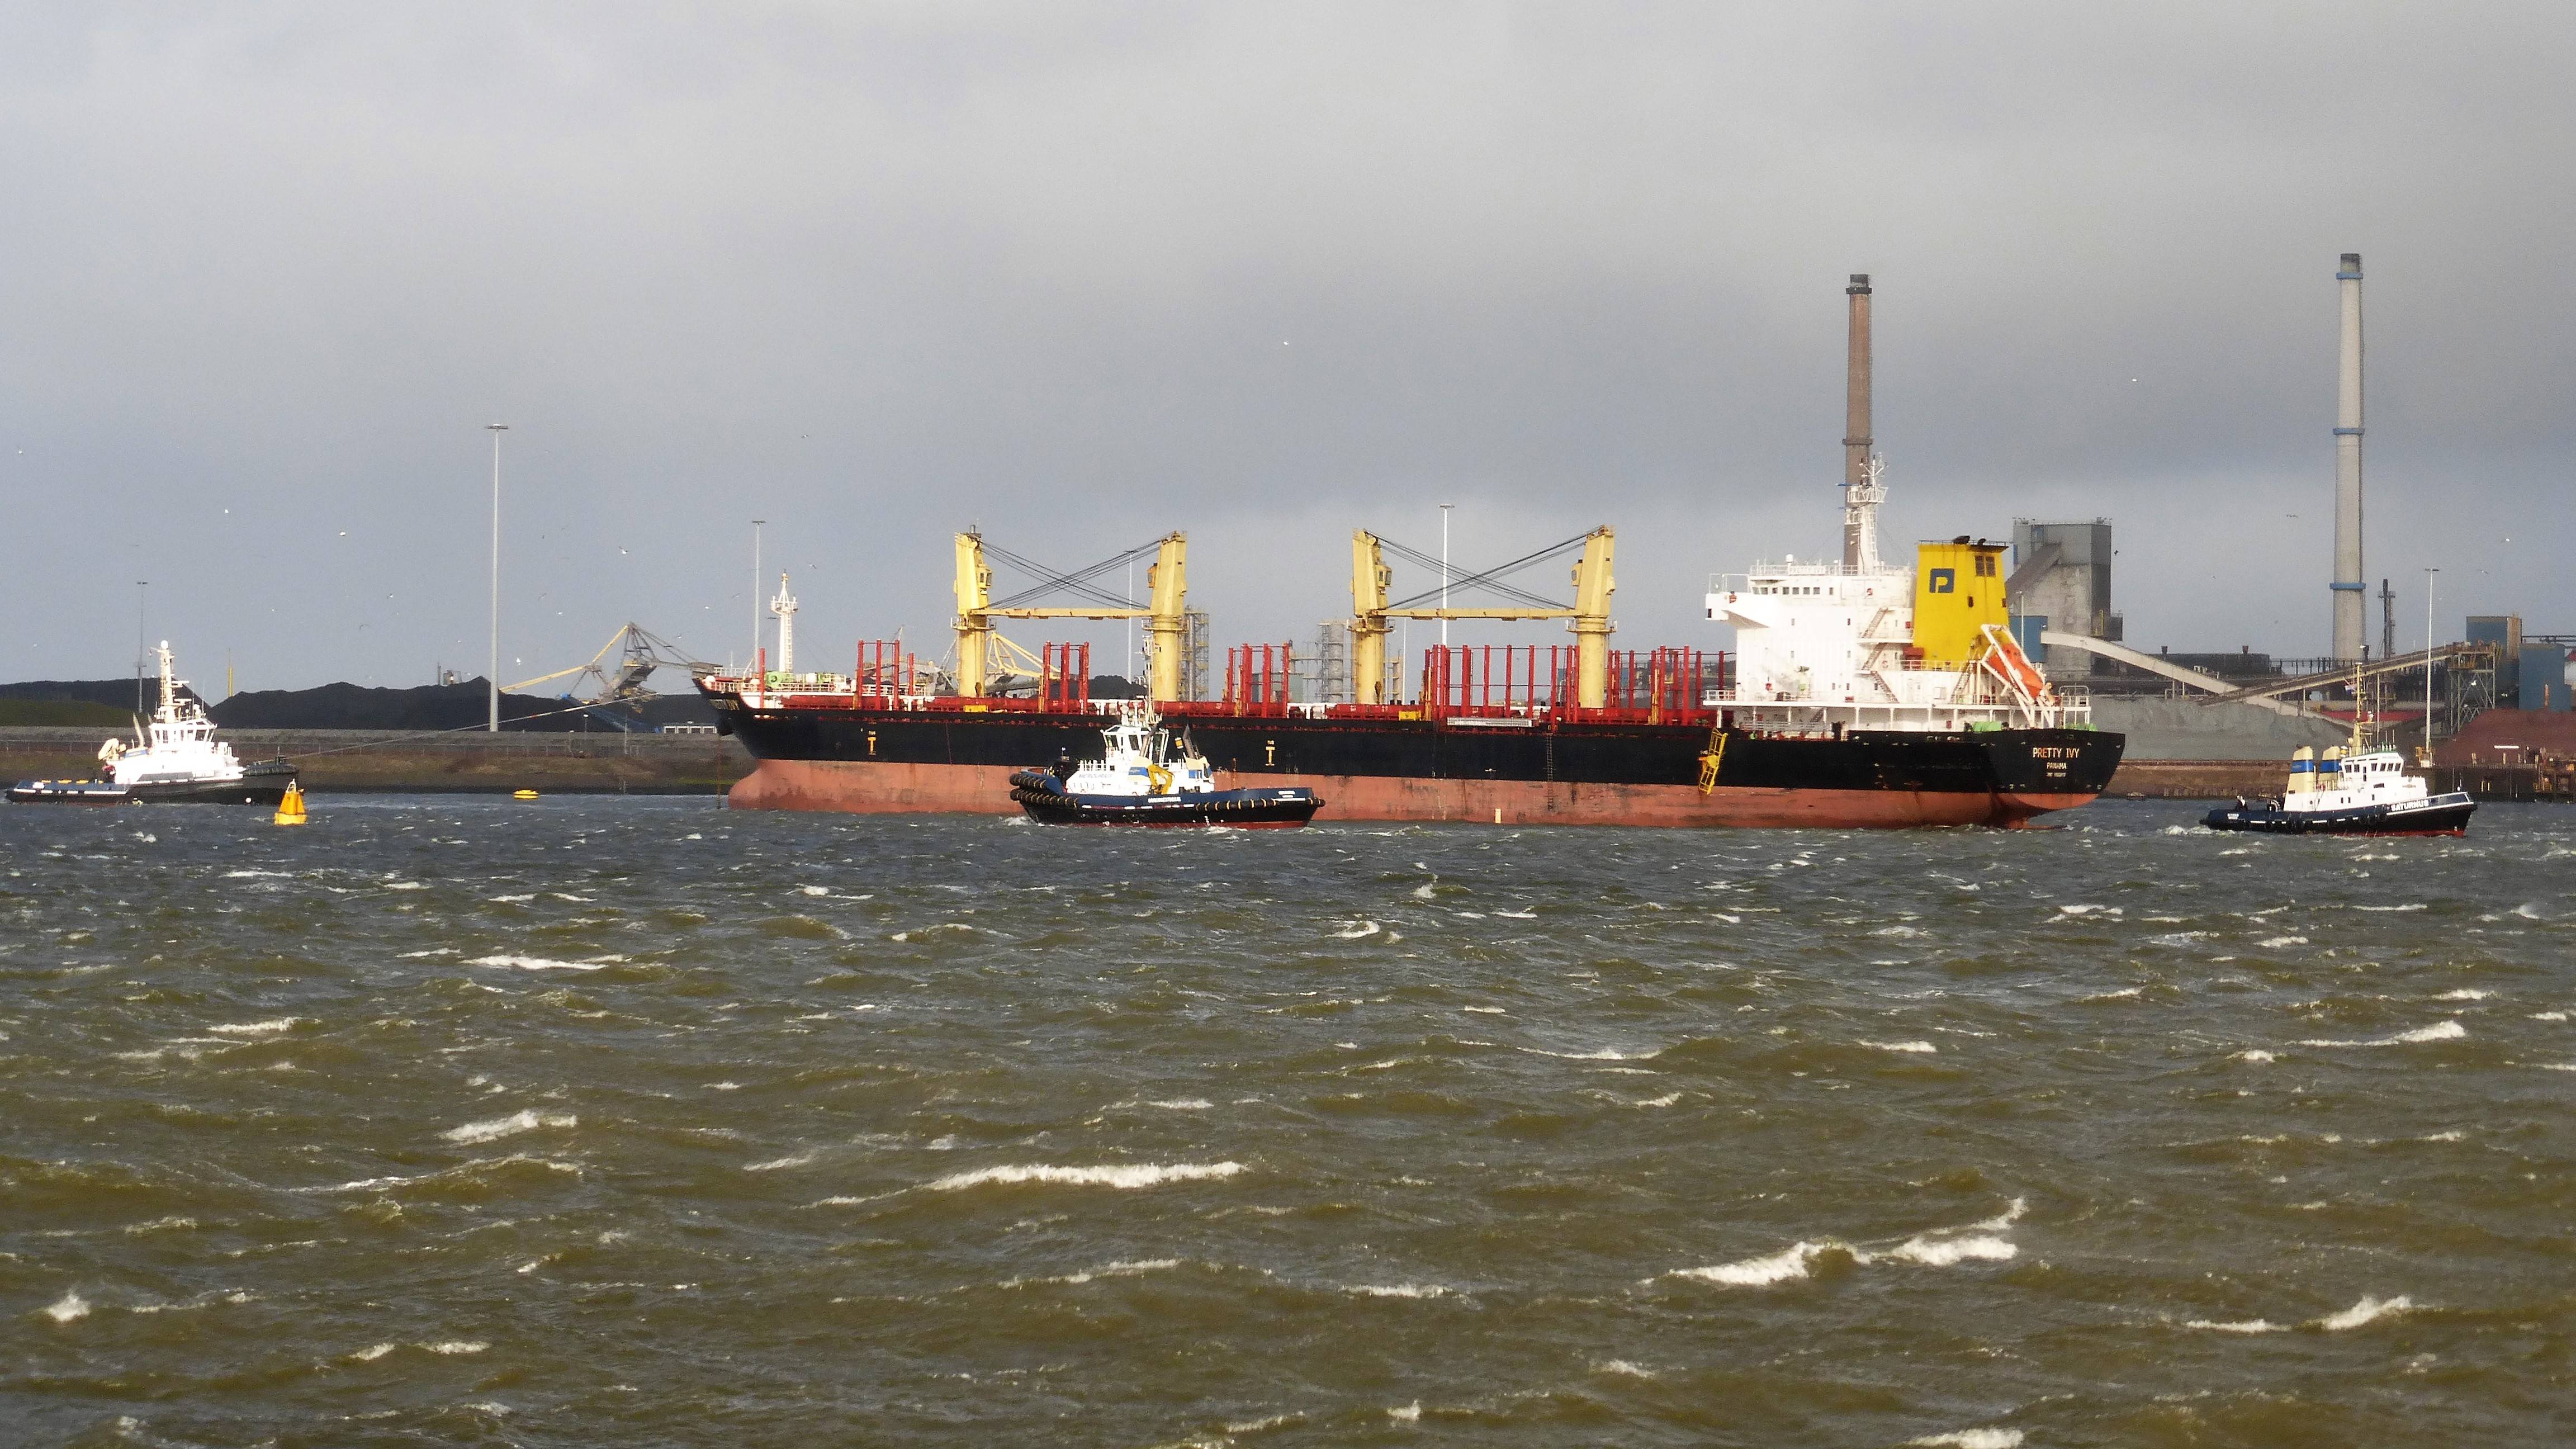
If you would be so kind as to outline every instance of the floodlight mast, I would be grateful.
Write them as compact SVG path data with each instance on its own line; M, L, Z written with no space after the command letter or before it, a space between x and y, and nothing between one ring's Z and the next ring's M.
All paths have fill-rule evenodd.
M493 460L491 526L490 619L489 657L487 666L488 708L487 732L498 733L500 720L500 689L498 683L498 580L500 537L501 463L501 435L509 425L497 422L486 426L493 436Z

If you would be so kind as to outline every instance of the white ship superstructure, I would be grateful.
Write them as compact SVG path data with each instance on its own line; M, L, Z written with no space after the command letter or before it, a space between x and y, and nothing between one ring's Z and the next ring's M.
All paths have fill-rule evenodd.
M138 720L134 742L111 737L98 751L103 779L21 781L6 793L11 802L106 804L144 802L277 804L297 781L296 767L282 759L243 765L229 745L214 739L216 727L197 697L182 694L183 683L175 677L171 647L164 640L158 649L161 694L159 707L148 720Z
M1917 644L1917 571L1888 565L1878 557L1876 512L1885 497L1882 462L1873 454L1860 484L1846 490L1846 524L1853 562L1758 562L1748 574L1712 576L1706 616L1738 630L1733 688L1707 692L1703 702L1731 713L1736 728L1788 735L1838 734L1853 730L1955 731L1972 729L2090 727L2090 706L2082 691L2051 686L2001 623L1974 623L1962 659L1927 659ZM1985 574L1939 580L1935 598L1971 602L1987 589L1985 612L2001 617L2002 576L1995 556L1961 539L1951 546Z
M1143 797L1214 791L1213 772L1208 762L1162 727L1150 701L1119 701L1114 722L1104 728L1104 759L1082 762L1064 782L1067 793L1075 795Z
M196 698L179 692L185 682L175 679L172 650L166 639L157 647L161 704L148 721L139 721L134 745L112 738L102 746L99 757L110 781L121 786L187 783L221 784L240 781L245 772L230 745L214 740L215 725Z

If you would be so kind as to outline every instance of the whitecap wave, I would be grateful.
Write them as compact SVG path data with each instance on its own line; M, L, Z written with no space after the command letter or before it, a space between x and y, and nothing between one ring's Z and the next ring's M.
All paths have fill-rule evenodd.
M530 971L559 970L590 972L604 969L609 961L574 962L511 954L496 954L470 960L467 964L480 967L511 968Z
M742 1170L749 1172L771 1171L806 1165L816 1160L819 1152L812 1150L747 1165Z
M1156 1186L1172 1182L1227 1179L1245 1170L1242 1163L1231 1161L1207 1164L1132 1164L1074 1167L1043 1165L1009 1165L950 1175L925 1184L930 1191L954 1191L993 1184L1014 1185L1033 1183L1075 1186L1101 1186L1124 1190Z
M1878 1050L1901 1053L1924 1054L1937 1053L1938 1047L1926 1040L1911 1040L1895 1042L1865 1041L1858 1044Z
M85 1317L91 1312L91 1305L75 1290L67 1290L63 1296L42 1311L57 1324L67 1324Z
M282 1033L290 1030L305 1019L289 1016L262 1021L245 1023L216 1025L205 1028L210 1032L229 1035L256 1036Z
M2468 1034L2465 1027L2457 1021L2446 1021L2381 1038L2341 1040L2337 1039L2305 1039L2299 1044L2312 1047L2336 1048L2369 1047L2423 1043L2464 1038Z
M2283 1326L2259 1319L2232 1321L2190 1320L2184 1326L2198 1330L2238 1334L2257 1334L2283 1331Z
M1813 1263L1828 1254L1842 1254L1857 1262L1867 1262L1869 1257L1841 1242L1827 1241L1800 1241L1777 1253L1710 1266L1676 1271L1667 1275L1731 1286L1757 1287L1809 1276Z
M1402 1283L1390 1285L1350 1285L1343 1291L1362 1296L1419 1299L1447 1297L1453 1291L1444 1286L1433 1284Z
M533 1110L523 1110L508 1116L467 1123L439 1134L444 1140L465 1144L478 1144L542 1128L570 1128L578 1125L577 1117L570 1114L542 1114Z
M2316 1326L2327 1331L2344 1331L2364 1326L2381 1318L2411 1311L2413 1306L2409 1297L2402 1295L2384 1300L2365 1295L2351 1307L2316 1320Z
M2483 989L2469 988L2460 988L2438 994L2433 999L2439 1001L2475 1001L2488 999L2492 993Z
M1926 1266L1949 1266L1968 1261L2007 1261L2017 1256L2018 1247L2006 1238L1979 1234L1953 1237L1916 1236L1885 1255L1891 1259Z
M1981 1427L1916 1438L1905 1442L1911 1446L1923 1446L1927 1449L2009 1449L2015 1449L2024 1441L2024 1432L2018 1429L1993 1427Z
M1358 939L1377 933L1383 929L1379 922L1372 920L1362 920L1346 923L1344 928L1333 933L1334 938L1347 940Z
M1633 1057L1615 1048L1603 1048L1589 1052L1562 1052L1536 1048L1521 1048L1526 1052L1565 1060L1584 1061L1621 1061L1650 1058L1660 1053L1649 1052L1642 1057Z

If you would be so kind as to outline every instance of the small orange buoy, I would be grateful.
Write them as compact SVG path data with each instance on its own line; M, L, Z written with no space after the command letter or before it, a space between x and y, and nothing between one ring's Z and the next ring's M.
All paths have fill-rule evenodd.
M307 823L306 809L299 783L290 783L283 795L273 819L274 824L282 826L299 826Z

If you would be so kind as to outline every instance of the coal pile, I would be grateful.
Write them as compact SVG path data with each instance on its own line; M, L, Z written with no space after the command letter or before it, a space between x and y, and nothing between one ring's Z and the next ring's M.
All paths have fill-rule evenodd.
M453 684L390 688L335 683L303 690L249 691L232 696L209 710L217 725L238 729L335 729L381 731L426 731L461 730L485 725L489 716L487 687L480 679ZM504 693L501 698L503 729L548 732L599 731L613 726L568 711L580 702L546 697Z
M76 681L39 680L0 684L0 726L95 727L131 729L138 696L135 679ZM146 681L142 687L146 710L158 706L158 681ZM181 692L194 698L195 692L183 687Z

